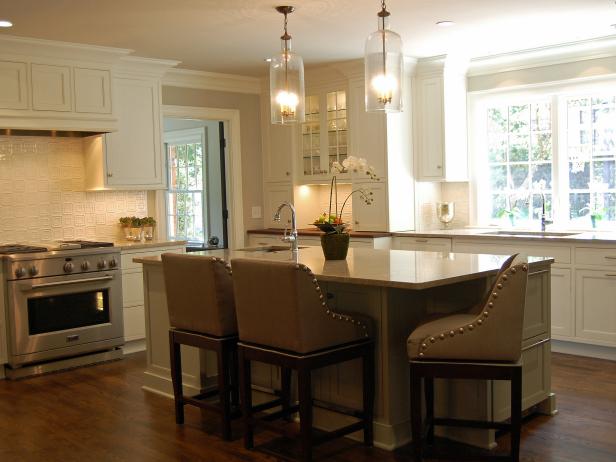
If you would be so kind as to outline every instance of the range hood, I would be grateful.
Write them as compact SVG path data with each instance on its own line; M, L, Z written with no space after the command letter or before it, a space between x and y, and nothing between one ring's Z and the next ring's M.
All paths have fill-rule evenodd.
M73 131L65 130L21 129L0 129L0 136L12 136L25 137L29 136L46 137L58 137L79 138L97 135L107 133L106 131Z

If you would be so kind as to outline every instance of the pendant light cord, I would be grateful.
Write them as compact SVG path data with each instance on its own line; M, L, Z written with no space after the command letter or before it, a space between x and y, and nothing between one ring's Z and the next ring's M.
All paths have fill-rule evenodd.
M289 36L287 31L288 19L288 14L286 11L284 14L284 32L283 39L285 44L284 47L285 74L285 90L288 94L289 89L288 86L288 59L289 61L288 52L288 46Z
M383 75L385 78L386 74L386 55L385 32L385 25L386 11L387 13L386 7L385 0L382 0L381 3L382 8L380 17L382 24L382 33L381 31L382 39L382 55Z

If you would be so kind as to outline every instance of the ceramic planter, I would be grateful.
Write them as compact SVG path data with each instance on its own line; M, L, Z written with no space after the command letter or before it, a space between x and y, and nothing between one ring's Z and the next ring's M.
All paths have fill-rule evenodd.
M330 233L321 235L321 245L323 250L324 256L326 260L342 260L346 259L349 246L350 236L348 233Z

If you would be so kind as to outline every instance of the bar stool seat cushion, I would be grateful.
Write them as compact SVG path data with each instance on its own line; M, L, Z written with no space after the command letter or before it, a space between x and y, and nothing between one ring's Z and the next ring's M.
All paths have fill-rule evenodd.
M407 352L410 358L418 357L421 350L421 345L426 338L436 335L435 342L439 334L452 331L458 330L460 326L466 326L472 322L477 317L472 314L454 314L452 315L442 315L436 319L420 324L410 335L407 342Z

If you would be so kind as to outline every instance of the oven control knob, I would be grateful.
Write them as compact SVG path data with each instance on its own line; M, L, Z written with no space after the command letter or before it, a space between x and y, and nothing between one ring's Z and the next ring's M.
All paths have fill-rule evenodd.
M65 273L70 273L73 271L74 267L73 263L69 262L66 262L63 267Z
M82 270L84 271L88 271L90 269L90 265L89 261L83 261L81 265Z
M21 267L20 267L15 270L15 275L18 279L19 278L26 276L27 273L25 268Z
M111 268L115 268L117 266L117 262L115 258L112 258L109 262L109 267Z
M39 272L37 267L33 265L29 269L29 273L32 277L36 276Z
M97 266L98 266L99 269L103 269L106 268L107 264L107 261L103 259L99 261Z

